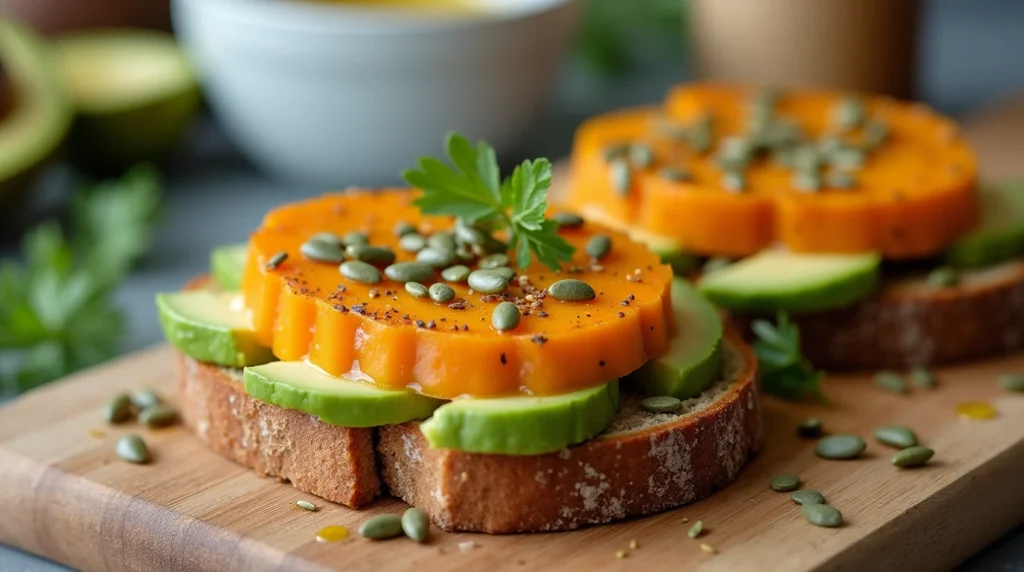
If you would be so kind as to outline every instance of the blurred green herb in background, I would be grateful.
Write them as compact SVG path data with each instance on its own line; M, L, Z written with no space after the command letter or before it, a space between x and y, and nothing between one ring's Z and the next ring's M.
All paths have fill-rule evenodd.
M826 401L821 389L821 382L825 374L817 369L802 355L799 328L790 319L786 312L778 312L775 325L766 320L755 320L751 327L757 338L752 345L759 362L762 389L764 393L791 400L801 400L812 399L821 402Z
M22 241L22 261L6 260L0 263L0 394L17 394L77 370L113 357L126 331L125 318L112 299L114 292L133 264L150 247L161 196L158 173L150 166L140 166L127 171L122 178L104 181L80 190L72 202L70 237L66 237L57 221L47 221L29 231Z
M680 54L685 50L686 16L685 0L589 0L585 3L583 24L578 40L577 50L592 70L603 75L615 75L627 71L635 61L636 55L632 44L642 41L673 45L668 49L675 50Z

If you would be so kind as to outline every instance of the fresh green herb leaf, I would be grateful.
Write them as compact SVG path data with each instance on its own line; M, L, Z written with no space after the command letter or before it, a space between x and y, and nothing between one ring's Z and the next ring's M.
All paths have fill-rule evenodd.
M772 394L782 398L799 400L811 398L824 401L820 385L825 373L814 369L813 365L800 352L800 334L798 326L791 321L787 313L781 311L777 316L775 325L765 320L756 320L751 327L757 338L752 346L758 358L761 370L762 388L765 393Z
M446 142L446 151L453 168L432 157L419 158L419 170L406 170L401 174L409 184L420 189L423 193L414 203L426 214L455 216L487 232L507 231L510 239L510 248L514 251L517 265L521 268L528 266L533 256L553 270L559 270L561 262L570 261L575 249L559 235L557 223L546 219L547 193L551 185L552 167L548 159L527 160L515 168L511 176L502 180L494 149L483 141L474 145L460 134L450 133Z

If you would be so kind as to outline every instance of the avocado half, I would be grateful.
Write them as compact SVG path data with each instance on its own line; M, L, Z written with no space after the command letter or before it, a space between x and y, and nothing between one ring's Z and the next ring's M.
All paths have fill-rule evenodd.
M64 90L55 55L45 41L27 28L9 19L0 18L0 61L3 77L0 87L4 91L5 111L0 118L0 206L4 205L29 184L40 166L55 154L63 141L72 122L73 112Z

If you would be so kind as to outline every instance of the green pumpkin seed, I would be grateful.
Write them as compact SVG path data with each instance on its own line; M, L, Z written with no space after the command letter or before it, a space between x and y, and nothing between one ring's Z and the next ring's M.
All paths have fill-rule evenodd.
M821 436L823 429L823 424L820 419L811 417L804 420L797 426L797 433L800 437L809 438L815 438Z
M154 391L147 388L137 390L132 393L130 398L132 403L137 409L141 410L151 406L163 403L162 398Z
M821 187L821 176L817 172L811 171L805 171L801 170L794 173L792 180L792 184L797 190L809 193L818 192Z
M360 261L346 261L339 266L339 270L342 276L355 281L368 284L375 284L381 282L381 276L379 270L375 267L368 263Z
M173 409L163 404L157 404L148 407L140 411L138 418L138 422L148 427L153 428L164 427L173 424L178 418L177 412Z
M562 228L571 228L578 227L584 224L584 219L580 215L569 212L561 212L554 214L551 218Z
M303 243L300 247L300 253L306 258L317 262L334 263L339 263L343 261L345 257L341 246L335 243L316 240L310 240Z
M790 497L797 505L816 504L825 504L825 499L821 493L817 491L809 489L801 489L793 492Z
M911 447L917 445L918 441L916 434L910 428L903 426L887 426L876 429L874 434L875 438L881 443L889 446L901 449Z
M857 127L865 120L866 112L863 102L859 98L852 96L847 96L838 101L833 108L832 113L832 118L833 124L843 129L849 129Z
M704 527L702 520L697 520L690 528L687 534L689 538L694 539L698 538L702 534Z
M842 523L842 515L840 511L830 505L824 504L803 504L801 507L801 513L807 521L816 526L832 528L839 527Z
M424 285L418 282L406 282L404 286L406 291L413 296L419 298L423 298L429 296L429 289Z
M446 268L441 271L441 278L449 282L458 283L466 281L471 271L466 265L457 265Z
M654 396L645 398L640 403L641 408L649 412L656 413L666 413L678 411L682 406L682 401L677 398L670 396Z
M800 483L800 479L799 475L787 474L773 476L770 482L770 485L773 490L777 492L789 492L797 489Z
M954 269L950 267L939 267L930 272L926 279L927 283L932 286L938 288L954 286L959 283L960 279L958 272Z
M673 168L664 168L659 171L659 177L666 181L677 182L685 182L694 180L691 172L685 170Z
M130 417L132 404L129 394L124 393L120 393L111 398L107 403L104 410L104 419L109 423L117 424L125 421Z
M417 226L405 221L401 221L395 224L394 230L394 234L399 237L403 237L403 236L417 232Z
M300 500L296 502L297 506L303 509L314 513L317 509L316 505L308 501L304 500Z
M498 304L495 308L492 314L492 324L495 329L499 331L508 331L513 330L518 327L521 318L521 314L518 308L514 303L505 301Z
M721 185L727 191L733 193L738 193L744 191L747 183L745 175L741 172L737 171L728 171L722 176Z
M266 270L274 270L280 266L288 257L287 253L282 251L275 254L269 259L265 266Z
M386 267L384 273L389 279L398 282L428 282L434 275L434 269L431 265L420 262L397 262Z
M707 124L700 123L692 127L689 134L688 142L693 151L700 153L706 153L712 148L713 140L710 120Z
M511 284L512 280L515 275L515 272L512 268L505 266L496 268L492 269L492 271L505 278Z
M148 462L150 458L148 448L142 438L137 435L131 434L122 437L117 441L115 451L118 457L125 461L138 464L144 464Z
M438 232L431 235L427 240L428 247L440 250L454 251L457 245L454 234L449 232Z
M934 455L934 451L930 448L921 446L913 446L901 450L892 457L892 464L900 468L912 468L921 466L927 463Z
M864 163L866 159L864 151L854 148L841 148L833 151L828 155L827 159L830 164L845 170L860 168Z
M455 290L445 283L436 283L431 285L428 291L430 297L434 302L445 303L452 301L455 297Z
M596 294L592 286L585 282L577 279L564 279L551 284L548 290L549 295L559 300L566 301L587 301L595 298Z
M624 196L628 195L631 189L632 183L632 174L629 163L622 159L615 159L610 164L610 171L611 181L614 188L619 195Z
M897 394L904 394L908 393L909 389L908 385L904 379L896 373L889 371L880 371L874 375L874 382L877 387L886 391Z
M504 276L495 270L477 270L470 273L467 279L469 286L476 292L484 294L498 294L506 291L509 286L509 279Z
M425 512L420 509L414 507L406 510L401 519L401 523L402 529L407 536L417 542L422 543L428 539L430 522Z
M641 168L649 167L654 161L654 155L653 150L649 146L642 144L635 144L630 147L629 154L629 159L631 164L636 167Z
M625 143L615 143L606 147L603 152L605 162L610 162L624 158L628 154L630 146Z
M393 263L396 257L395 253L390 248L365 245L355 245L346 248L346 254L352 259L361 261L376 265L385 265Z
M455 254L456 260L464 264L467 264L475 261L476 257L469 248L463 246L456 249Z
M426 247L426 239L421 235L414 233L410 233L402 236L399 240L399 248L407 252L417 252Z
M1013 392L1024 392L1024 375L1012 373L1001 374L999 378L999 386L1006 391Z
M369 237L364 233L356 231L351 231L342 236L342 243L346 246L365 245L369 244Z
M845 434L840 434L823 437L817 444L814 453L823 458L837 460L844 460L857 458L861 455L866 447L864 440L860 436Z
M886 141L889 135L889 129L887 125L879 121L873 121L866 124L864 131L865 135L864 140L866 146L869 150L878 147Z
M936 387L937 383L934 373L924 367L918 366L911 369L909 375L912 381L915 386L924 389L928 389Z
M494 269L509 265L509 257L503 253L494 253L486 256L479 261L478 265L480 269Z
M451 265L455 259L454 249L450 250L446 250L428 246L417 253L416 258L417 262L425 263L435 268L442 268Z
M464 244L475 245L483 244L485 237L482 231L469 224L465 223L462 219L457 219L454 229L454 233L456 241Z
M585 251L588 256L593 259L598 260L605 257L611 252L612 246L611 238L607 235L599 234L591 237L585 245Z
M339 248L343 246L343 239L334 233L328 232L318 232L311 236L306 240L309 242L322 242L338 246Z
M856 187L856 180L852 174L845 172L830 172L825 179L825 186L829 188L840 189L850 189Z
M362 523L358 531L360 536L373 540L380 540L393 538L403 534L402 520L398 515L390 514L382 514L373 517Z

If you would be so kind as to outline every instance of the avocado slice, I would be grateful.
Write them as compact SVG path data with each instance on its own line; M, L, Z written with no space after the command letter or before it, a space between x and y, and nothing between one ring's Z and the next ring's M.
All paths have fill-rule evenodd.
M332 377L303 362L292 361L288 362L274 362L244 369L245 392L249 395L264 402L314 415L329 424L347 427L371 427L401 423L430 416L444 401L428 397L409 391L378 388L366 383L340 377Z
M239 293L233 292L215 292L207 290L193 290L181 292L156 294L156 303L161 324L167 340L180 351L198 360L231 367L239 367L267 363L275 359L270 349L259 343L246 318Z
M432 448L445 448L476 453L515 455L535 455L558 451L570 445L588 440L601 432L611 424L619 408L619 386L616 380L606 384L562 395L536 397L522 396L495 398L470 398L458 399L441 406L420 427Z
M137 162L161 160L173 150L196 115L199 105L198 81L192 66L173 36L157 31L122 29L78 32L61 38L56 43L62 73L77 114L69 139L68 150L70 159L83 170L102 175L117 174Z
M1024 181L1006 181L1000 183L984 185L979 188L979 224L974 231L956 241L945 255L946 262L954 266L971 268L991 265L1024 255Z
M248 248L246 244L234 244L217 247L211 253L211 273L216 283L221 289L231 291L240 290L243 272L247 259Z
M3 89L7 110L0 119L0 205L12 198L31 182L36 172L59 148L71 124L72 111L64 90L55 57L49 45L34 33L10 20L0 17L0 62L3 68Z
M665 354L648 362L641 368L622 381L650 396L671 396L681 399L687 399L698 395L710 386L721 373L723 357L722 349L723 327L721 319L713 305L705 299L685 279L677 278L673 280L671 294L677 332Z
M718 306L735 311L772 312L776 311L809 312L844 306L869 295L877 285L881 257L876 253L852 254L801 254L780 250L767 250L742 260L702 277L698 284L699 291Z

